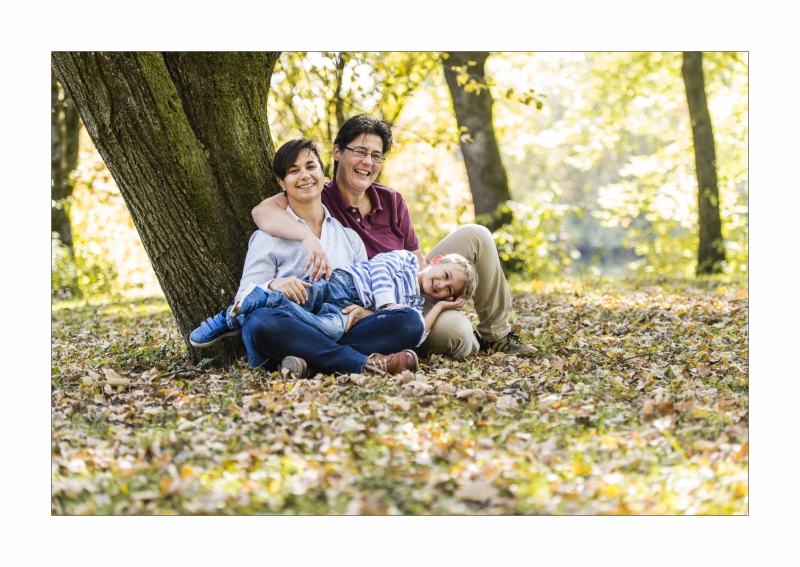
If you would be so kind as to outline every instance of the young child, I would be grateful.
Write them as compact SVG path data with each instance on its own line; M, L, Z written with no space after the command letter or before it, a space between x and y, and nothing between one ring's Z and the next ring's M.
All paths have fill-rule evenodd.
M254 284L247 285L227 310L228 329L220 330L220 335L229 333L240 328L245 316L262 307L275 308L285 310L335 340L339 340L347 331L348 315L341 312L344 307L355 304L375 311L407 306L411 306L419 312L424 328L417 346L424 341L440 312L451 309L461 309L472 296L477 286L477 274L474 266L462 256L455 254L434 257L425 269L421 271L415 254L405 250L378 254L369 260L334 270L329 281L321 280L313 282L307 277L303 281L308 297L304 304L297 304L278 291L265 290ZM423 295L435 303L429 312L423 316ZM201 332L199 327L192 335Z

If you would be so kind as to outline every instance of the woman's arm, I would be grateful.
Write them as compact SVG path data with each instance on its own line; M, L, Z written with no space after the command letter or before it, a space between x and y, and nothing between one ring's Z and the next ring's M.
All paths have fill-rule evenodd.
M304 269L307 270L313 266L309 275L313 282L324 276L328 281L332 270L329 260L319 240L307 226L296 221L286 210L288 206L288 199L284 193L279 193L261 202L251 212L254 221L259 229L271 235L289 240L301 242L308 255L308 259Z

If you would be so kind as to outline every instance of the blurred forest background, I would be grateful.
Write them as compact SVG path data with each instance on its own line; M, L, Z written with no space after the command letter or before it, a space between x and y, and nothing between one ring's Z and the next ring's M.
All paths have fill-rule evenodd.
M331 177L331 143L342 121L361 111L391 122L397 146L389 153L378 181L403 193L424 251L461 224L477 221L461 145L471 143L470 132L457 122L445 70L469 92L489 92L493 101L492 122L511 199L500 204L495 221L483 214L477 220L491 226L506 272L520 285L557 277L659 275L682 278L694 276L697 265L698 233L698 193L693 139L680 53L491 53L482 61L455 61L443 53L413 52L283 52L272 76L268 121L276 146L299 135L319 142ZM51 95L53 120L52 291L54 300L101 295L150 296L163 294L119 190L59 84L53 78ZM703 73L714 138L719 197L710 199L719 209L725 260L717 266L725 278L747 278L748 247L748 65L746 52L703 53Z

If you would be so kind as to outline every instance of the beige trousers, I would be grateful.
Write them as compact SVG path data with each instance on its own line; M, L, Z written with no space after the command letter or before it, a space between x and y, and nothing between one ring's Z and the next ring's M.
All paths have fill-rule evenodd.
M506 336L510 329L509 318L512 306L511 297L491 232L483 226L472 224L460 227L437 244L425 257L429 262L434 256L455 253L462 255L475 265L478 276L478 286L473 299L479 320L477 328L484 340L493 341ZM441 313L437 318L426 340L416 350L419 355L442 354L459 359L478 352L479 344L474 336L469 319L461 311L449 310ZM425 313L433 306L426 300Z

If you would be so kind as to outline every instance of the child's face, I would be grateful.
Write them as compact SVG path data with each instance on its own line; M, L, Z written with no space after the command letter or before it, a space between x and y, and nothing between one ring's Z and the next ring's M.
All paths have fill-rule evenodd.
M453 301L463 292L465 283L465 276L463 271L459 265L451 263L440 263L438 256L432 260L430 265L419 274L419 281L422 295L424 294L437 301L442 300L446 300Z

